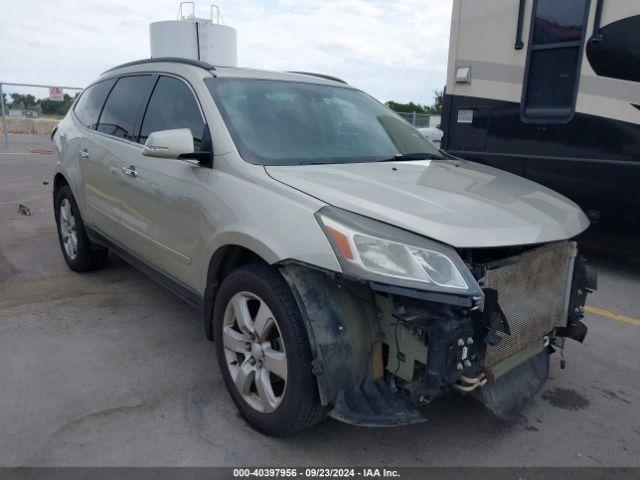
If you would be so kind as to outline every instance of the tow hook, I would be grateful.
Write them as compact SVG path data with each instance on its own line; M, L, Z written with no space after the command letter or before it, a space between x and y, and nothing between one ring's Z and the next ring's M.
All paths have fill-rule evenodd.
M488 381L484 373L482 373L478 377L470 378L460 374L458 382L459 383L453 384L453 388L465 393L469 393L480 387L484 386Z

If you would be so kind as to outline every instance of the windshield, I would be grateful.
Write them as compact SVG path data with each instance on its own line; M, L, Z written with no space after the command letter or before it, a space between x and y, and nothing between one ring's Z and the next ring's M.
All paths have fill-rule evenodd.
M439 150L413 127L396 114L363 92L349 88L281 81L246 79L207 79L206 82L223 116L241 156L248 162L265 165L287 165L337 163L352 163L386 161L396 158L408 160L423 158L443 158Z

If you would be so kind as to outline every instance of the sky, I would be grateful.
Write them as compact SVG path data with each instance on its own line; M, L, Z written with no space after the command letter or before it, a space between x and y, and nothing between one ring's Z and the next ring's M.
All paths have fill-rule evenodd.
M218 0L226 24L237 29L239 66L275 70L313 71L338 76L383 101L433 103L433 91L445 85L452 0ZM179 1L170 0L22 0L10 3L3 8L0 30L0 81L84 87L106 69L125 62L149 57L149 22L176 19ZM196 2L196 15L208 16L208 2ZM45 90L28 92L41 96L49 95ZM22 90L8 88L8 93Z

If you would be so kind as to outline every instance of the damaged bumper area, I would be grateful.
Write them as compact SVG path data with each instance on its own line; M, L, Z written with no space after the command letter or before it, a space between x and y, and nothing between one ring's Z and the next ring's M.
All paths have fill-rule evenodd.
M294 263L283 265L282 270L300 306L308 332L314 358L313 371L317 378L321 402L331 408L331 416L348 423L371 426L392 426L425 421L423 407L439 397L453 391L472 395L501 420L512 418L543 386L549 375L549 359L556 347L562 348L566 337L583 342L587 328L582 322L586 295L597 288L595 276L572 242L559 242L536 248L461 252L483 295L463 296L424 291L350 279L337 274Z

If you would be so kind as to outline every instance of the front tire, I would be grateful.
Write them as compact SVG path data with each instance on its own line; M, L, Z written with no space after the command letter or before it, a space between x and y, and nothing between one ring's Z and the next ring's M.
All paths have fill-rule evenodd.
M225 384L241 413L257 430L272 436L284 436L310 427L325 418L325 409L320 405L317 383L311 367L312 356L308 338L299 309L288 286L276 268L257 264L242 267L230 274L223 282L216 297L213 320L216 353Z
M108 250L92 243L88 237L75 199L69 186L65 185L60 188L56 195L54 204L55 216L60 244L65 261L70 269L79 273L99 270L106 264L108 257Z

